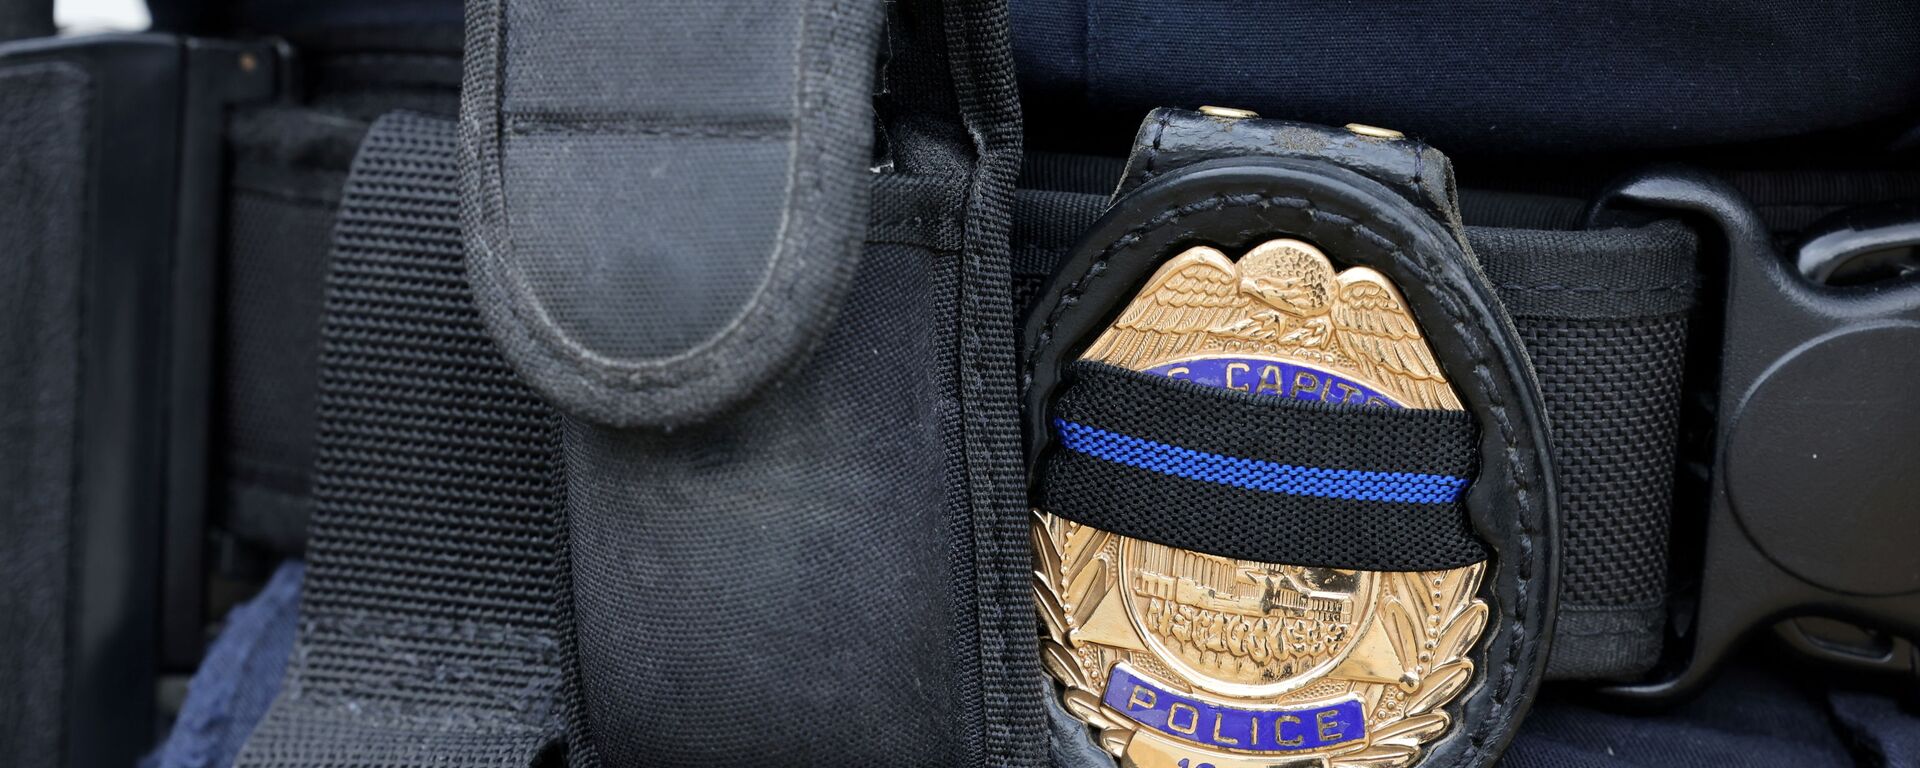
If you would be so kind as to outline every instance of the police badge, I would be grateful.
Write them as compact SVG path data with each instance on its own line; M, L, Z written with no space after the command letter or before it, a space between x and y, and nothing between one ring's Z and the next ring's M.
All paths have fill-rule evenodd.
M1036 555L1035 596L1045 627L1044 666L1062 686L1066 710L1098 729L1102 747L1135 768L1271 768L1275 766L1404 766L1415 762L1426 744L1450 727L1445 705L1466 688L1475 668L1467 653L1487 625L1488 607L1476 597L1485 563L1432 571L1390 572L1259 562L1191 551L1112 533L1035 510L1032 531ZM1357 408L1462 409L1398 290L1383 274L1361 266L1340 271L1312 244L1282 237L1255 245L1236 261L1210 246L1193 247L1164 263L1080 359L1242 392ZM1063 445L1078 450L1071 428L1060 435Z
M1243 111L1158 109L1145 119L1108 210L1088 228L1034 303L1023 338L1022 395L1041 659L1061 694L1053 716L1078 718L1100 746L1131 768L1413 767L1482 768L1499 757L1544 672L1554 612L1558 538L1544 405L1520 340L1468 246L1447 157L1394 131L1264 120Z

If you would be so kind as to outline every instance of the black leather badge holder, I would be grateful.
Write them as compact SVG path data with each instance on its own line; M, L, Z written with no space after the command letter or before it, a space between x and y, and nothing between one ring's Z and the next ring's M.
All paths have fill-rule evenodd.
M1022 375L1042 615L1052 631L1042 650L1065 712L1080 720L1093 743L1128 766L1373 765L1490 766L1509 740L1542 676L1554 616L1557 537L1554 480L1541 394L1521 343L1462 235L1449 162L1438 151L1393 132L1364 126L1333 128L1267 120L1236 110L1156 111L1146 121L1112 205L1054 276L1026 326ZM1284 553L1286 564L1250 559L1261 553Z

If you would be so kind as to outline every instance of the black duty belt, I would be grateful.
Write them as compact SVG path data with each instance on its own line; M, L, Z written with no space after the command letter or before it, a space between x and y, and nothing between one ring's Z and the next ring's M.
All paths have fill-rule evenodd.
M1609 190L1574 227L1470 226L1460 219L1498 220L1506 200L1457 194L1445 156L1388 130L1272 122L1245 113L1158 111L1148 119L1115 195L944 189L952 177L880 175L865 242L883 256L1007 249L950 220L964 206L1011 198L1011 270L939 274L940 285L1013 294L938 310L1005 327L1016 309L1030 317L1018 364L956 384L955 404L1021 387L1044 639L1034 649L1004 640L1025 628L1025 550L983 547L973 567L994 647L972 692L1001 708L969 714L1002 742L1035 736L1036 724L1011 718L1041 664L1059 681L1054 735L1149 766L1318 754L1476 765L1499 751L1541 679L1600 680L1619 698L1668 701L1699 687L1738 639L1776 623L1805 652L1850 664L1912 673L1920 630L1919 421L1905 391L1920 372L1920 292L1909 280L1861 283L1878 252L1919 241L1910 210L1865 211L1815 232L1789 261L1727 183L1684 169L1653 170ZM373 127L351 172L303 154L290 176L242 162L232 188L327 187L320 202L235 195L225 212L237 232L311 231L333 215L331 266L272 274L328 301L304 317L320 371L233 354L232 388L270 397L286 386L318 388L317 452L314 501L261 491L256 477L226 476L228 525L314 511L301 660L250 754L256 761L354 740L362 757L389 760L432 731L435 754L529 760L560 738L551 716L574 644L562 480L608 531L626 523L604 482L636 455L678 478L704 471L699 445L751 439L622 394L611 378L578 381L531 336L496 348L515 298L475 307L454 129L444 119L397 115ZM125 570L75 568L82 607L110 605L161 572L164 611L75 626L80 649L125 646L166 615L167 658L191 656L197 622L206 434L160 422L200 423L214 392L205 361L250 336L217 334L210 304L220 110L286 89L286 50L147 37L11 49L0 59L50 121L8 128L46 146L44 175L87 178L86 191L54 186L0 205L86 207L86 224L48 218L34 265L91 264L85 275L48 268L55 290L10 305L24 314L86 311L87 339L36 338L84 350L88 384L44 418L83 413L84 448L84 558L126 560ZM675 408L769 407L761 390L841 323L883 324L874 313L834 314L841 293L878 305L894 296L841 264L833 275L769 274L829 282L766 321L783 329L737 367L682 371L727 379ZM97 127L165 108L178 163L145 160ZM634 126L569 122L562 111L490 128L535 149ZM886 413L1011 440L1013 410L929 415L913 401ZM302 122L293 109L247 114L228 128L238 154ZM95 684L66 708L139 721ZM835 197L827 240L846 240L862 209ZM270 236L226 242L254 262L287 257ZM557 449L565 436L609 465L592 478ZM560 308L605 345L628 343L598 316ZM894 496L929 495L914 466L887 475ZM456 671L396 663L393 649L459 659ZM839 339L832 363L855 371L870 349ZM633 684L664 697L686 688L671 671ZM669 338L627 356L686 363ZM750 148L778 137L758 124L727 129ZM591 293L568 269L552 269L546 287ZM87 84L130 81L135 70L161 84L150 91ZM782 412L784 435L804 435L806 414ZM127 676L149 675L156 660L126 656ZM494 279L527 266L501 250ZM996 503L1018 505L1018 488L991 488ZM138 204L177 191L177 210ZM359 138L335 126L320 147ZM263 522L257 540L294 538ZM933 364L897 349L899 367ZM867 187L840 167L834 184ZM165 497L158 519L139 497ZM551 220L541 237L574 236ZM864 106L834 118L864 124Z

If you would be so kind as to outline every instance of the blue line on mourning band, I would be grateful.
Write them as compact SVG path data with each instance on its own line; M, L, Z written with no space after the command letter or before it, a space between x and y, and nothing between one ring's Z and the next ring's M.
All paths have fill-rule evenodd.
M1412 503L1449 503L1456 501L1469 482L1465 478L1437 474L1306 467L1205 452L1114 432L1055 418L1054 423L1063 447L1095 458L1153 472L1258 491L1336 499Z

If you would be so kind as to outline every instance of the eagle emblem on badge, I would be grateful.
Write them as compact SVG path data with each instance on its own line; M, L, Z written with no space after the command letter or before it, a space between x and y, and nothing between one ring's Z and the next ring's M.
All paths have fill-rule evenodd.
M1444 706L1466 688L1475 670L1468 654L1486 626L1489 608L1477 597L1485 562L1439 571L1382 572L1239 560L1133 539L1034 510L1035 596L1043 622L1042 657L1068 711L1097 730L1101 746L1132 768L1229 768L1409 766L1451 725ZM1339 272L1315 246L1291 238L1259 243L1235 261L1213 247L1192 247L1161 266L1081 358L1251 393L1364 407L1462 409L1397 288L1382 273L1359 266Z

